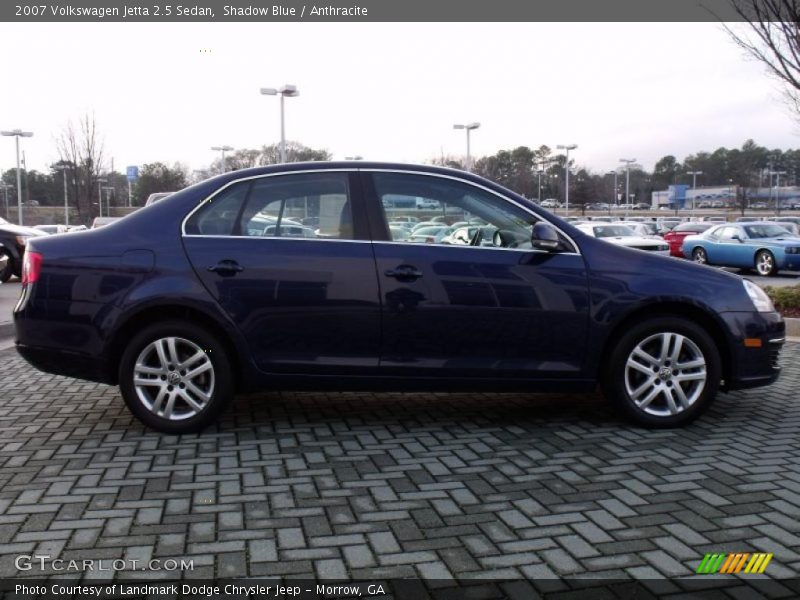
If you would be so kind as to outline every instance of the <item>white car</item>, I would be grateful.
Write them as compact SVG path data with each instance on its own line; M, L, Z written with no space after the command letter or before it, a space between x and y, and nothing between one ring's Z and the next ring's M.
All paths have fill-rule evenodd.
M626 226L630 228L638 235L642 237L662 240L664 238L658 234L659 229L656 221L641 222L623 221L615 224Z
M655 254L660 254L665 256L669 256L669 245L662 240L644 237L637 235L635 231L626 225L616 224L594 223L580 223L575 226L581 231L596 238L618 245L651 252Z

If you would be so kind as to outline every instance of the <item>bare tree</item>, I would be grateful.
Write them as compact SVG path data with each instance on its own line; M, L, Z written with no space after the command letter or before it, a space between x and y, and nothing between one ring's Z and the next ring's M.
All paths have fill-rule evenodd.
M723 23L725 28L735 42L749 54L767 67L768 71L782 83L790 107L796 119L800 121L800 0L730 0L734 10L746 25L740 28Z
M104 154L104 144L97 130L94 115L85 114L79 119L77 129L72 121L68 122L57 140L57 144L61 162L74 165L73 182L73 193L71 197L76 199L76 207L81 221L87 222L99 213L96 208L99 204L97 181L103 168ZM94 204L97 198L98 204Z

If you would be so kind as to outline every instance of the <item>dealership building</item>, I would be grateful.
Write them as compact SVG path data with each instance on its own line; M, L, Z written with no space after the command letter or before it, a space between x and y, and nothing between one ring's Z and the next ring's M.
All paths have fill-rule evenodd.
M700 187L692 189L689 185L683 184L669 185L667 190L656 191L652 192L652 207L656 209L666 207L672 209L721 208L733 206L742 192L741 187L733 184L722 186ZM747 189L748 198L751 205L757 202L766 203L771 207L777 198L785 208L800 202L800 187L790 186L782 187L763 187Z

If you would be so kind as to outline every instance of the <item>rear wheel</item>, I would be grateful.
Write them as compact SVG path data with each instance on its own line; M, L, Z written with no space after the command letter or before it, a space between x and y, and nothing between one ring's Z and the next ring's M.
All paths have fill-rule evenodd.
M714 342L705 330L693 322L682 318L665 316L642 321L634 325L621 339L612 352L603 386L606 396L627 416L639 424L649 427L675 427L691 422L707 409L717 393L721 371L719 354Z
M777 274L777 269L774 256L769 250L760 250L755 257L755 269L758 274L762 276L771 276Z
M159 431L175 434L198 432L213 422L231 399L234 392L230 362L221 343L204 329L191 323L180 321L169 321L152 325L135 336L124 351L119 368L119 383L124 400L134 415L147 425Z
M692 252L692 259L696 262L702 264L708 264L708 259L707 254L704 248L700 247L696 247Z

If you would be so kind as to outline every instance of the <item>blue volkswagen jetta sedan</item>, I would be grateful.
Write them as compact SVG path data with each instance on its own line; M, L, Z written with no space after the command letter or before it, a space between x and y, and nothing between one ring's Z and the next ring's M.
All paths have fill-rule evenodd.
M609 400L638 423L658 428L685 424L704 412L720 389L729 390L768 385L779 376L778 353L784 341L784 323L764 293L748 280L707 267L613 245L586 235L517 194L469 173L427 166L362 163L300 163L226 173L190 187L102 229L31 241L25 258L22 293L15 312L18 351L34 366L47 372L118 385L130 410L149 427L172 433L198 431L213 421L237 392L272 389L351 390L471 390L592 391L600 384ZM463 221L478 224L473 237L451 243L425 243L393 238L389 222L410 219L452 223Z

